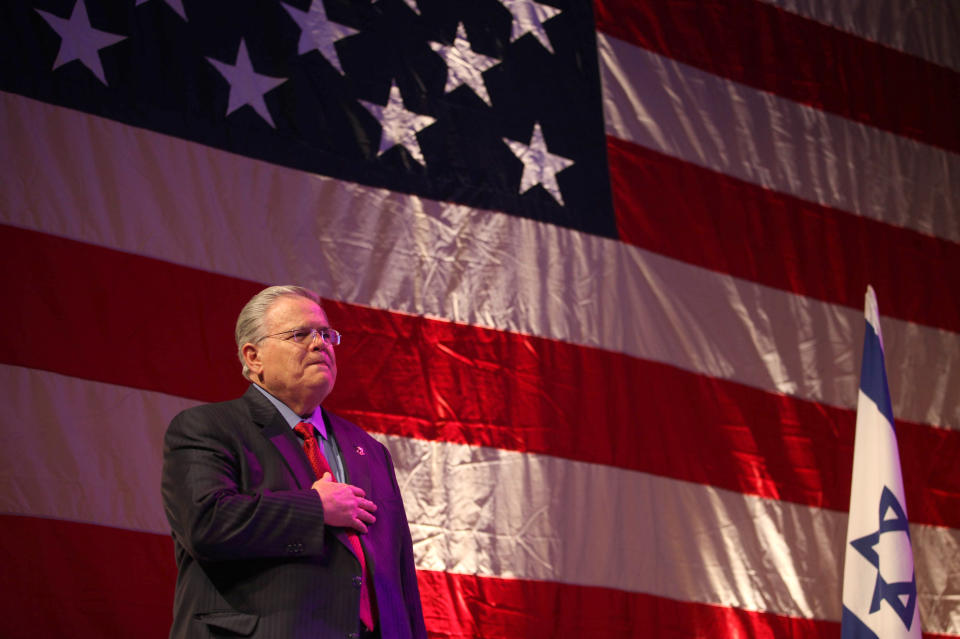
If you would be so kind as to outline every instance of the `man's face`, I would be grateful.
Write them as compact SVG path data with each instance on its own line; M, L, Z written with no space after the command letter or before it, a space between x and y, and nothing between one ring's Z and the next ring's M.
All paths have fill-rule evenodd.
M264 388L296 410L298 405L307 410L315 408L332 390L336 379L337 371L334 347L319 339L297 343L289 339L290 333L261 340L257 346L258 367L250 367L254 374ZM282 296L270 307L264 317L265 334L269 335L300 328L329 328L328 319L321 307L305 298L297 296Z

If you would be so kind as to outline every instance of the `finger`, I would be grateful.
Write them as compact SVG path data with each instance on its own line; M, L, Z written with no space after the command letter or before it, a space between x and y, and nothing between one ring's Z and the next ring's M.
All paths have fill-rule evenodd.
M376 518L373 514L366 511L361 511L356 515L356 519L357 519L367 524L372 524L376 522Z
M378 509L377 505L373 502L369 500L365 499L360 499L358 502L358 506L365 511L374 512Z
M324 481L329 482L334 481L330 472L325 472L319 481Z
M361 521L355 518L353 522L350 527L361 533L367 533L368 529L366 525Z
M353 492L353 494L359 497L365 497L365 492L363 489L356 486L350 485L350 488Z

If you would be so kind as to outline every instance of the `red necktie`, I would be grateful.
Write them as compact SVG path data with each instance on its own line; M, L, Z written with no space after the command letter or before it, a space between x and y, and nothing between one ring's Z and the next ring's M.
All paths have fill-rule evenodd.
M362 578L360 592L360 620L371 631L374 627L372 608L368 587L368 576L364 554L358 534L353 529L344 528L353 553L360 562ZM320 479L324 474L329 472L333 482L337 481L317 441L313 425L306 422L299 422L294 430L304 439L304 449L310 463L317 478Z

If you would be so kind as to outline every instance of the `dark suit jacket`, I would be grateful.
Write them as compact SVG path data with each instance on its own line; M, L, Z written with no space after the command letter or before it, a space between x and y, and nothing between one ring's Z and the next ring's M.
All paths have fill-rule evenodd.
M172 530L178 571L171 638L234 636L294 639L344 638L358 631L360 565L343 540L343 529L325 525L321 498L311 487L315 479L301 444L281 415L257 389L251 388L238 400L195 407L178 414L171 423L165 436L162 487L163 505ZM375 601L383 639L426 637L407 521L390 456L387 449L354 424L327 413L328 423L340 447L348 483L361 487L377 506L376 521L362 538L368 565L374 573Z

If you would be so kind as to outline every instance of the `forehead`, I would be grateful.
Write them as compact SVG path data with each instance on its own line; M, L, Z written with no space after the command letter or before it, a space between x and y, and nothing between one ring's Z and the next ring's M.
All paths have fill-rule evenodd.
M264 317L265 328L269 331L279 331L303 326L316 327L328 327L328 321L325 313L321 307L305 297L286 295L277 299L269 308Z

